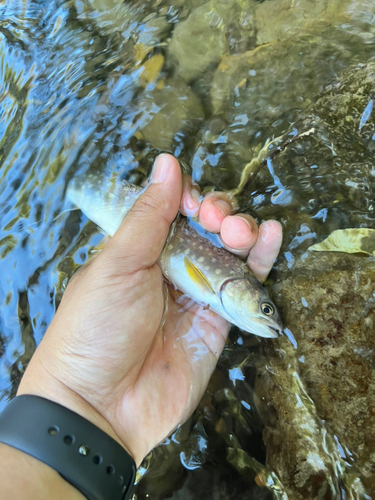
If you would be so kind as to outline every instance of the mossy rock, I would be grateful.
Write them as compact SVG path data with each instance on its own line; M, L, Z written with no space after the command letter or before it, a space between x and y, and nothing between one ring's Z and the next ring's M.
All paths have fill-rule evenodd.
M338 253L311 253L297 263L292 272L283 273L272 291L284 320L287 334L273 342L265 342L263 356L258 361L256 388L259 409L265 425L264 438L267 449L267 463L277 473L292 499L336 499L342 489L346 492L346 498L364 498L364 491L370 494L375 492L375 380L374 376L375 356L375 304L374 299L375 259Z

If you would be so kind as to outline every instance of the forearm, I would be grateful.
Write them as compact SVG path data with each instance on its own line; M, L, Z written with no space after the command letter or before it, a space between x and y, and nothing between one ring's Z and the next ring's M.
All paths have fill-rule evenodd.
M85 498L78 490L66 481L53 469L42 462L16 449L1 443L0 444L0 469L1 499L16 500L23 498L30 500L84 500Z

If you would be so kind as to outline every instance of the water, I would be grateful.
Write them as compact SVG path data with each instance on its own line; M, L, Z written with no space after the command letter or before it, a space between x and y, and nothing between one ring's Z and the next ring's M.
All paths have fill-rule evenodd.
M375 8L372 1L245 0L205 1L164 0L121 2L115 0L29 1L10 0L0 3L0 411L15 394L20 378L51 320L70 276L102 239L95 226L75 212L63 214L65 185L75 174L92 170L120 175L140 184L146 177L159 150L174 153L203 188L230 189L237 187L242 170L270 138L282 141L314 126L317 133L287 147L284 152L268 162L239 197L240 207L260 220L276 217L284 226L285 241L270 286L287 319L288 336L277 346L233 331L207 392L192 419L145 460L136 492L137 499L244 498L375 498L375 473L373 413L375 405L371 332L374 311L368 275L369 260L304 262L307 248L340 227L374 227L374 168L375 122L372 107L375 92L374 61ZM325 473L301 472L294 460L306 442L313 443L316 456L325 464ZM329 315L319 301L317 289L337 300ZM276 349L285 351L289 369L281 368ZM347 323L358 336L348 341ZM339 339L329 330L318 336L331 323ZM275 380L281 396L270 390ZM280 416L289 412L288 428ZM331 278L326 282L320 268ZM336 401L329 388L335 386ZM348 426L340 421L340 410ZM350 410L350 401L358 405Z

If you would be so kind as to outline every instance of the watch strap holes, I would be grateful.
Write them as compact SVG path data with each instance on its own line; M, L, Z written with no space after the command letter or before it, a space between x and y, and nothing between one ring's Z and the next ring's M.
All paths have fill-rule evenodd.
M103 460L101 456L99 455L95 455L93 458L93 463L97 465L101 464Z
M107 474L110 475L114 475L115 473L115 467L113 465L109 465L107 468Z
M68 435L64 436L64 440L63 438L65 444L70 445L74 443L75 441L75 436L73 435Z
M48 433L52 436L54 436L58 434L60 430L58 426L53 425L48 428Z

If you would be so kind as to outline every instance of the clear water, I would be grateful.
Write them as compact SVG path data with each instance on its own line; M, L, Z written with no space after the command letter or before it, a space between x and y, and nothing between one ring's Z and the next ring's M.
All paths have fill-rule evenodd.
M10 0L0 2L0 411L15 394L20 378L51 320L71 273L84 262L101 237L94 225L78 213L63 213L65 185L74 174L92 169L104 173L115 172L139 184L146 177L159 150L172 152L203 187L224 190L237 187L242 170L269 138L283 140L315 126L316 134L291 146L267 163L239 197L240 207L260 220L273 217L283 222L285 238L277 269L291 271L309 246L339 227L374 227L374 119L370 103L375 95L375 83L362 84L363 75L340 77L358 64L370 64L375 54L375 6L373 1L247 0L158 0L123 2L116 0L26 1ZM287 499L286 491L273 470L263 440L264 422L257 411L259 394L254 389L261 342L234 330L203 400L192 419L145 460L136 492L136 498ZM375 473L371 460L356 470L356 457L349 461L347 454L343 460L357 471L351 479L338 468L332 471L334 490L324 494L309 493L309 498L375 498L371 478ZM353 95L339 102L326 88L332 83L333 93ZM365 476L370 478L365 489L360 483ZM335 454L342 445L338 436Z

